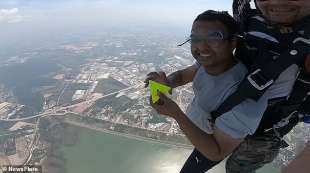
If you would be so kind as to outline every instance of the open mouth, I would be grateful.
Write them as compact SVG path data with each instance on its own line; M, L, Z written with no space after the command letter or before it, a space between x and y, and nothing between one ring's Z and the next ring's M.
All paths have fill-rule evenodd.
M203 58L206 58L211 56L211 54L201 53L199 53L199 56Z
M290 13L297 11L293 8L273 8L269 10L271 13L275 14Z
M198 53L198 55L195 59L200 63L203 64L209 61L210 57L212 57L212 55L208 53Z

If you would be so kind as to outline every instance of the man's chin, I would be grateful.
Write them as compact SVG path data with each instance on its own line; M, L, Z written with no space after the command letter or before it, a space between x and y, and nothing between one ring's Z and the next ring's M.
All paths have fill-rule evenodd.
M202 64L202 66L206 69L213 69L214 68L212 64Z
M280 25L290 25L294 23L296 21L297 21L298 18L289 17L285 18L281 17L283 18L279 17L271 17L270 19L272 20L270 20L273 24Z
M199 64L203 66L204 67L210 67L208 66L213 65L207 62L200 62Z

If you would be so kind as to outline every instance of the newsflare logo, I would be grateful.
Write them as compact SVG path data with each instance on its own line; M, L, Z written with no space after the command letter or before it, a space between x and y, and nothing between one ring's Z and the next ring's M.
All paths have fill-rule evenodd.
M13 165L2 165L4 166L0 166L0 173L42 173L42 167L38 165L23 165L19 166Z

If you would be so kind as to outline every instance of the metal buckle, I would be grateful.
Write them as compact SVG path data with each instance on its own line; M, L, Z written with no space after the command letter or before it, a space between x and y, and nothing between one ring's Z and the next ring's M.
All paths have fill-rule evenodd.
M310 39L308 39L301 37L296 38L293 42L294 43L295 43L299 41L301 41L309 45L310 45Z
M247 77L248 80L251 84L253 86L257 89L261 91L262 90L263 90L269 86L274 82L274 80L270 80L264 84L260 85L254 80L252 76L257 75L259 75L259 73L261 70L262 69L258 69L256 70L249 75ZM263 79L265 78L261 75L260 77Z

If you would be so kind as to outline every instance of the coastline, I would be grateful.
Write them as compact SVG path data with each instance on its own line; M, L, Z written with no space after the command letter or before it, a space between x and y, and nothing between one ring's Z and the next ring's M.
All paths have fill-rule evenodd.
M64 123L66 123L75 126L81 127L97 131L114 135L116 135L132 139L149 142L161 144L174 147L186 149L193 149L193 147L194 146L183 143L173 142L165 140L156 139L139 135L128 133L121 132L113 130L111 130L108 128L100 127L101 124L97 122L96 124L90 124L83 122L77 121L76 118L72 119L72 117L67 117L67 114L64 121ZM149 131L145 129L140 128L139 130L143 130L142 131L154 133L154 131ZM113 124L110 122L109 122L112 126L118 125L125 126L122 124ZM125 128L132 128L134 127L128 126ZM84 117L79 117L82 118L86 118ZM101 120L99 121L103 121L105 120ZM158 132L156 133L160 133L162 132ZM107 123L107 121L104 122ZM77 116L79 115L74 115ZM137 129L136 127L135 130Z

